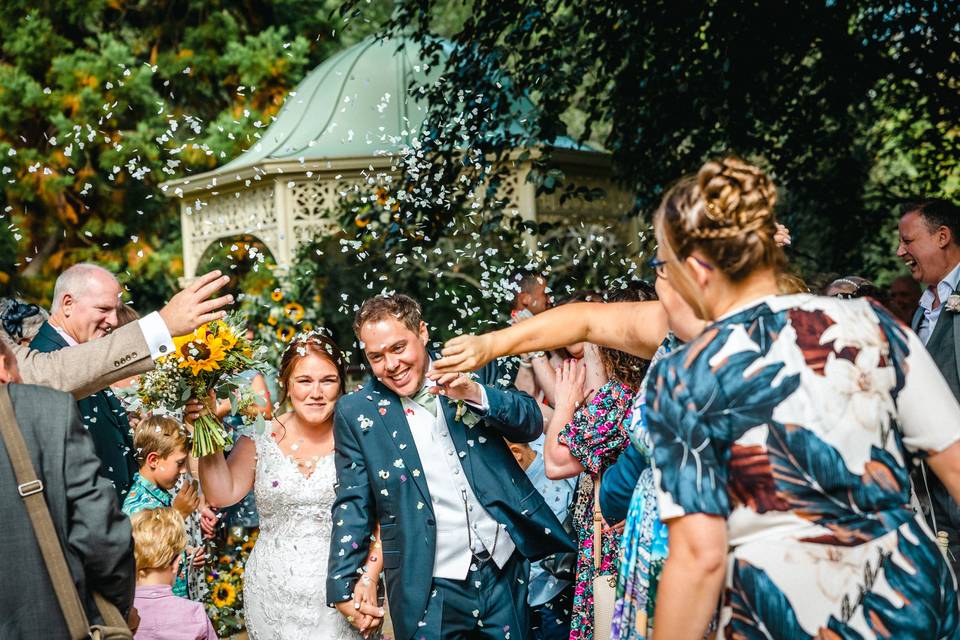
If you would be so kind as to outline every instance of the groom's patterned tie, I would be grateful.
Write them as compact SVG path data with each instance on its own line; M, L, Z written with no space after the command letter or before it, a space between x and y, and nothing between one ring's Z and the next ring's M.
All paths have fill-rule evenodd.
M437 396L430 393L428 388L425 384L411 399L419 405L431 413L435 418L437 415Z

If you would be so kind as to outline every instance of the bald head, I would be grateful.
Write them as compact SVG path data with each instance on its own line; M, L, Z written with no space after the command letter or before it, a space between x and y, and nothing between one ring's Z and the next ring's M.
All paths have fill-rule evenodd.
M101 337L117 326L117 307L122 291L120 284L111 272L97 265L86 263L80 263L69 268L58 277L54 290L54 297L51 309L51 323L63 330L80 344L95 338Z

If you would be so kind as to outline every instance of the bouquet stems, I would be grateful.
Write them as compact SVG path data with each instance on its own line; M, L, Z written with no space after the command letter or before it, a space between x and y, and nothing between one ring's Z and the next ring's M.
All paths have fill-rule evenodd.
M209 398L204 398L204 404L206 409L194 423L192 454L195 458L199 458L222 451L225 447L227 440L227 435L222 425L213 413L213 408Z

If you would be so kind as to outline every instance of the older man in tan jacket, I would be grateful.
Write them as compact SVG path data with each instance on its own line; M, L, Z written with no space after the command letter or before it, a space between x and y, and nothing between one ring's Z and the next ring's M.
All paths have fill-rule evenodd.
M160 310L118 329L107 336L79 345L47 353L41 353L15 343L1 330L0 338L9 345L17 359L23 383L49 387L71 393L78 399L99 391L114 382L150 370L155 360L173 350L172 336L185 335L206 322L223 317L224 313L220 309L234 300L230 295L208 299L230 280L218 271L213 271L201 277L177 294Z

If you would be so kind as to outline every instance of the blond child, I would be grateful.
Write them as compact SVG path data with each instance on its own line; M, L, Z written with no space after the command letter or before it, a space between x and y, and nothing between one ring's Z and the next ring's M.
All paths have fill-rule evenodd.
M174 595L172 587L176 578L187 540L183 518L175 509L168 507L140 510L131 517L137 573L137 584L134 604L140 617L140 623L135 636L136 640L216 640L217 636L202 604Z
M173 507L185 521L197 510L199 502L195 483L184 481L175 497L172 491L183 474L187 471L190 443L188 431L176 420L168 416L150 416L137 425L134 434L135 455L139 464L139 472L135 474L133 483L123 503L122 510L126 515L131 516L146 509L155 509L163 507ZM188 597L187 565L185 561L181 566L173 586L174 596ZM194 567L202 566L204 559L202 546L187 548Z

